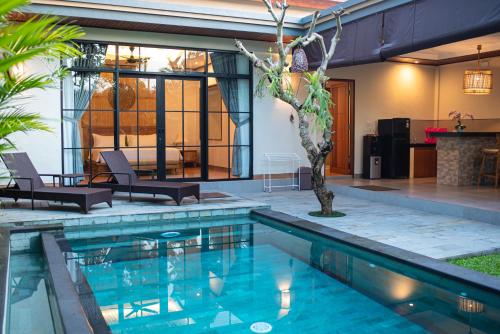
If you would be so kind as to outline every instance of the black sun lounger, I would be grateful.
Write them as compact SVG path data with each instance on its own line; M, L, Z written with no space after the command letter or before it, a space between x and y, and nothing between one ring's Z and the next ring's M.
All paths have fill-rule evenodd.
M25 199L31 199L31 205L34 210L34 200L42 200L74 203L78 204L83 211L87 214L92 205L106 202L111 208L112 204L112 194L110 190L104 189L94 189L79 187L80 188L70 187L46 187L42 181L41 176L58 176L55 174L38 174L34 166L26 153L7 153L0 156L11 174L11 180L6 188L0 188L0 197L12 198L17 202L18 198ZM11 186L12 180L15 183Z
M158 195L166 195L171 197L179 205L184 197L194 196L199 202L200 196L200 189L199 184L193 183L174 182L150 180L140 180L130 165L123 152L119 151L112 151L100 152L110 171L96 174L92 179L91 183L91 187L103 187L110 188L114 191L129 192L129 200L132 200L132 193L140 193ZM113 182L92 182L97 177L102 175L107 175L112 178Z

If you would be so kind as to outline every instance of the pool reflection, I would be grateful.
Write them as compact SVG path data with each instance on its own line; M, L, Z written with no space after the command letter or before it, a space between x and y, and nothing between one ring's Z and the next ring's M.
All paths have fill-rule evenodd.
M331 333L333 329L346 332L423 333L427 332L444 333L493 333L500 319L499 300L469 288L355 249L286 229L275 228L259 223L246 224L179 230L180 236L173 238L163 238L160 233L106 237L81 240L70 240L70 246L65 253L67 264L80 295L81 300L94 328L105 328L115 333L129 332L135 330L145 333L153 333L173 327L194 333L209 332L247 332L251 323L265 321L272 324L274 332L306 332Z

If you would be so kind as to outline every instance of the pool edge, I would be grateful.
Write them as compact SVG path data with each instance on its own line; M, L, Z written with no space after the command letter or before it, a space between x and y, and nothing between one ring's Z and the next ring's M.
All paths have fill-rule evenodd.
M8 314L9 292L10 261L10 230L7 228L0 228L0 295L0 333L7 333Z
M443 275L448 278L499 294L500 292L500 278L447 263L446 261L439 260L393 246L345 232L300 218L281 212L268 209L259 209L251 211L251 214L256 216L274 220L287 225L336 241L380 255L418 268L436 274Z
M66 263L59 247L53 235L48 233L42 233L41 235L43 250L47 263L49 275L55 299L57 309L52 312L57 312L60 318L61 324L65 333L94 334L80 301L70 276Z

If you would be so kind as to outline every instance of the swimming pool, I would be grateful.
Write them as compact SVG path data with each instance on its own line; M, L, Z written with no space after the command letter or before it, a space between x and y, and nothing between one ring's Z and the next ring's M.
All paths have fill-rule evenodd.
M133 234L125 229L93 237L78 238L78 233L68 233L58 240L82 304L91 324L97 332L126 333L398 333L480 333L498 333L500 317L500 296L486 289L461 282L340 242L298 228L271 220L253 217L202 222L181 226L171 225L168 229Z

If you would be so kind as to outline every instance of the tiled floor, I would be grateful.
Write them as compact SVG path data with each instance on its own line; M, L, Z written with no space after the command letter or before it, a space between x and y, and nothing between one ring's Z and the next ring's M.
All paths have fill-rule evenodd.
M350 177L345 177L341 178L333 178L328 180L328 183L336 185L352 186L369 185L377 185L399 189L391 192L405 196L449 203L472 207L498 211L500 216L500 188L495 188L492 186L456 186L436 185L436 178L402 179L388 180L390 179L376 180L354 179Z
M272 209L321 224L397 247L435 258L455 257L465 254L487 252L500 249L500 226L487 223L480 222L382 204L376 202L353 198L342 195L336 195L334 202L335 209L346 213L346 217L338 218L317 218L309 216L307 212L319 209L319 205L312 191L278 191L271 193L246 193L241 196L253 200L263 201L270 204Z

